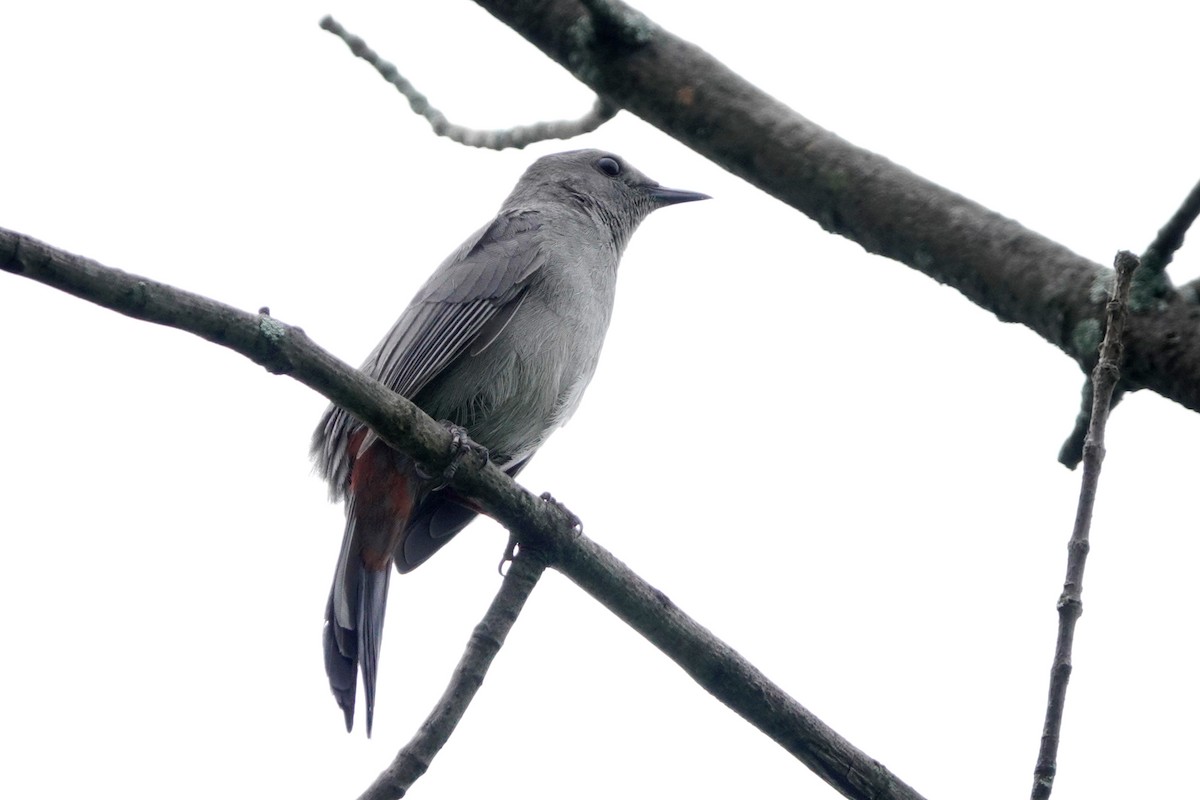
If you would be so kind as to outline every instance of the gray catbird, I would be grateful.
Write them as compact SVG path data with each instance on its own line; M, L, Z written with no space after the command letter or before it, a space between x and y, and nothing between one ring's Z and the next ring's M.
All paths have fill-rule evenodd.
M528 168L493 220L470 237L437 268L361 368L435 417L461 427L511 476L516 476L551 432L572 416L595 369L612 310L618 261L634 230L650 212L670 204L706 199L704 194L664 188L615 155L597 150L580 150L543 157ZM474 506L420 470L411 458L386 446L361 422L337 406L327 408L312 438L312 455L334 498L346 500L345 532L326 613L324 644L327 674L348 730L352 730L359 661L362 665L368 736L371 730L378 659L391 563L403 574L419 566L477 515Z

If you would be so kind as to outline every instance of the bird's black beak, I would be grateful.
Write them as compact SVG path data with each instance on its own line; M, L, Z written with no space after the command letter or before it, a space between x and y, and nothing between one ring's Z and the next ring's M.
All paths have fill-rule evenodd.
M711 199L707 194L669 188L655 185L649 189L648 194L659 207L686 202Z

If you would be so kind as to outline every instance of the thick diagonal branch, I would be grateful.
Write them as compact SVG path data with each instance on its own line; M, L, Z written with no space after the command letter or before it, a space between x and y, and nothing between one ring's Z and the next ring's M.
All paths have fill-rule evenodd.
M718 699L729 706L850 798L917 800L921 796L876 761L850 745L734 651L668 601L666 597L577 530L574 516L556 502L547 502L525 490L484 457L468 457L460 462L449 483L460 493L477 501L486 513L517 534L522 548L532 548L664 652ZM388 445L439 471L446 468L457 451L450 433L407 400L340 361L310 341L303 331L262 314L251 314L183 290L114 269L52 247L30 237L0 228L0 270L24 276L132 317L188 331L244 355L274 373L285 374L314 389L367 423Z
M851 239L871 252L895 259L955 289L1002 320L1024 324L1089 369L1094 365L1112 271L988 209L828 132L745 80L697 46L680 39L616 0L475 0L481 6L507 24L607 100L634 113L726 169L813 218L828 230ZM1197 411L1200 405L1200 308L1171 294L1156 310L1130 318L1124 375L1130 388L1146 387Z

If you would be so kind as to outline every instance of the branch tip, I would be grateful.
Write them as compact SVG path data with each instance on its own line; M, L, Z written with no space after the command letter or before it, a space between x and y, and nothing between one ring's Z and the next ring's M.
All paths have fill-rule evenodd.
M1197 182L1186 197L1180 207L1159 231L1155 238L1142 255L1143 267L1147 275L1162 273L1174 258L1174 254L1182 247L1187 232L1200 214L1200 182Z

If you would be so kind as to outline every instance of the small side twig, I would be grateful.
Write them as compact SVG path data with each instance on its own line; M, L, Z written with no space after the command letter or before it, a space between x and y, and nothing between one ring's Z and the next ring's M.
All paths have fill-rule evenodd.
M1140 265L1133 284L1131 305L1135 308L1148 308L1154 299L1173 293L1185 303L1194 304L1200 301L1200 281L1195 281L1174 289L1164 272L1178 250L1183 245L1185 236L1190 227L1200 215L1200 181L1192 189L1182 204L1157 234L1140 258ZM1060 449L1058 461L1073 470L1081 462L1085 435L1089 428L1092 403L1091 383L1088 379L1082 392L1081 409L1072 431ZM1118 382L1111 406L1115 407L1131 387Z
M1200 214L1200 183L1196 183L1182 204L1160 230L1141 256L1141 263L1133 282L1130 298L1130 308L1135 312L1158 308L1167 299L1181 299L1185 302L1194 303L1195 294L1194 287L1176 288L1167 273L1167 267L1173 259L1176 251L1182 247L1186 233Z
M497 130L477 130L452 123L389 62L383 59L365 43L363 39L349 32L330 15L320 21L321 27L342 39L353 54L370 64L407 99L413 111L427 120L435 133L467 146L499 150L511 148L520 149L534 143L555 139L567 139L593 131L615 116L620 108L598 97L590 110L578 119L539 122L529 125Z
M1161 273L1172 262L1175 252L1182 246L1187 231L1200 214L1200 181L1189 192L1181 206L1160 230L1153 241L1144 252L1140 259L1143 276L1148 273Z
M1099 476L1105 453L1104 436L1113 391L1119 380L1123 346L1122 340L1128 312L1128 300L1133 274L1139 263L1138 258L1127 251L1120 251L1115 260L1116 280L1112 296L1107 306L1107 325L1098 362L1093 372L1093 398L1090 424L1083 448L1083 471L1077 513L1071 538L1068 544L1068 562L1063 591L1058 602L1059 624L1045 720L1035 770L1031 797L1035 800L1047 800L1052 790L1067 687L1072 669L1071 658L1075 625L1082 612L1081 592L1086 559L1090 548L1089 535Z
M425 773L433 759L449 739L483 681L494 658L499 651L526 601L546 568L546 561L536 552L520 551L513 559L496 596L473 633L444 693L412 739L399 751L393 761L361 796L358 800L396 800L404 796L413 783Z

